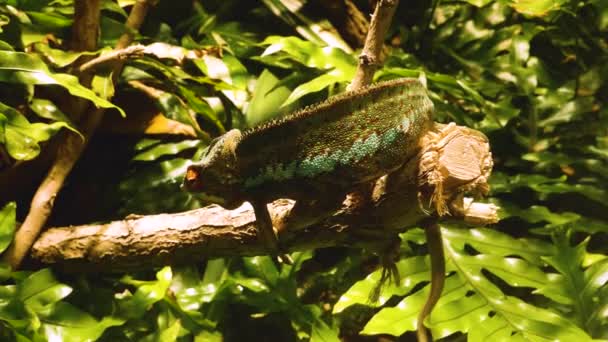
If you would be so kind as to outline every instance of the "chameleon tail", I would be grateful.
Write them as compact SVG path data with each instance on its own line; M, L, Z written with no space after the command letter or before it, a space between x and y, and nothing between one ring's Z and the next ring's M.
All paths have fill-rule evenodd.
M445 279L445 264L442 238L441 233L441 229L435 220L425 226L425 236L426 234L428 248L431 259L431 287L429 295L425 304L418 317L417 324L417 337L419 342L427 342L432 339L424 325L424 321L430 314L442 293Z

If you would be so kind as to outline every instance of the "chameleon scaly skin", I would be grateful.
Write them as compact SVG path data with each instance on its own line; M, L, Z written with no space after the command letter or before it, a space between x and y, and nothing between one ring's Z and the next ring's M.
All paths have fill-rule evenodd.
M278 198L288 198L296 200L321 198L326 194L345 194L356 185L368 182L396 169L416 154L419 150L418 139L431 125L433 106L423 85L417 79L397 79L376 84L332 97L321 103L303 109L285 117L246 131L232 130L212 142L199 163L192 164L187 170L184 186L188 191L197 192L208 199L229 209L239 206L244 201L253 202L256 215L266 208L266 204ZM276 241L264 241L269 247L276 248Z
M217 202L226 202L230 208L252 198L262 198L269 201L279 198L315 198L326 188L348 190L355 185L372 180L399 167L418 151L418 138L429 128L433 106L423 85L417 79L398 79L377 84L333 97L324 102L301 110L285 117L246 131L232 130L211 143L201 161L190 166L185 182L186 190L213 196Z

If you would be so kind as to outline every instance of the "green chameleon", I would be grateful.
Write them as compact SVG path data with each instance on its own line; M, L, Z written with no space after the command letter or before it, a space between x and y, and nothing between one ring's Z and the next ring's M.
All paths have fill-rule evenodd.
M236 129L231 130L211 142L200 161L188 166L183 186L187 191L200 193L202 197L227 209L234 209L246 201L252 204L256 216L259 238L274 255L279 251L277 238L266 204L280 198L288 198L296 201L294 209L301 203L316 201L326 208L338 208L348 193L361 184L365 184L395 170L419 152L419 138L430 128L432 121L433 105L424 86L416 79L403 78L374 84L370 86L338 95L318 104L302 109L285 117L242 132Z

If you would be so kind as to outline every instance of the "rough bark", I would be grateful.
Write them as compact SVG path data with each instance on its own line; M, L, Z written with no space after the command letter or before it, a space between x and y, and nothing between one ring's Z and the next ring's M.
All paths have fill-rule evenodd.
M371 83L375 72L381 63L382 55L382 50L384 46L384 39L392 21L392 18L395 12L399 2L398 0L379 0L376 7L370 23L369 31L362 52L359 57L358 67L353 81L350 86L351 89L357 89L363 86Z
M351 0L319 0L315 2L327 11L328 17L333 24L338 30L340 34L349 45L356 49L363 47L368 30L369 22L367 18L357 7Z

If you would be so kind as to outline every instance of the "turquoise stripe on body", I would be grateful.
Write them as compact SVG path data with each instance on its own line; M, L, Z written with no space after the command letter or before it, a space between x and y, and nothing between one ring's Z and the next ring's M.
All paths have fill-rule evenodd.
M352 165L365 158L373 155L380 150L388 148L398 139L400 134L406 134L410 126L410 119L405 117L399 126L388 130L380 138L375 132L364 140L362 139L356 140L352 147L346 151L339 150L331 153L307 158L298 164L295 160L286 165L282 163L267 166L259 171L256 177L245 179L245 187L249 188L257 186L269 181L281 181L291 179L295 177L312 178L324 173L332 172L338 165L345 166Z

